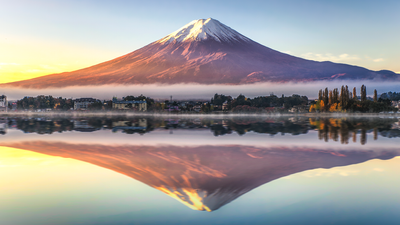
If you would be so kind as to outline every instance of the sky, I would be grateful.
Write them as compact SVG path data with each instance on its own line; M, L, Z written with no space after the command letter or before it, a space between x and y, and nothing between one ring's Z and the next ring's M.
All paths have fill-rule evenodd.
M326 1L306 0L302 1L292 0L234 1L230 0L212 1L178 1L174 0L164 1L128 1L116 0L112 1L72 0L67 1L41 0L0 0L0 83L22 80L49 74L76 70L110 60L138 49L171 33L193 20L199 19L214 18L253 40L276 50L296 56L319 61L330 61L361 66L373 70L387 69L400 73L400 43L399 39L400 33L400 1L394 0L373 1L369 0L346 0Z

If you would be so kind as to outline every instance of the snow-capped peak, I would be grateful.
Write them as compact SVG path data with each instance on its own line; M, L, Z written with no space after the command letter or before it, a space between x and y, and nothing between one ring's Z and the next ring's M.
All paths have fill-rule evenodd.
M243 41L247 42L252 41L244 36L227 26L212 18L204 19L195 20L189 23L178 30L158 41L160 43L168 44L174 41L178 42L193 41L197 41L213 39L219 42L239 42Z

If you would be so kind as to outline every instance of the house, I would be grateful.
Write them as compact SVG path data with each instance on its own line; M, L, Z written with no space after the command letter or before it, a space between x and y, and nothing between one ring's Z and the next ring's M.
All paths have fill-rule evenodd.
M400 101L392 101L392 106L396 108L399 108L400 106Z
M201 110L201 105L196 105L193 107L193 111L198 112L202 111Z
M293 113L297 113L298 112L298 108L296 107L292 107L292 108L288 110L288 112Z
M1 95L0 98L0 112L7 112L8 110L8 106L7 97L5 95Z
M309 106L299 105L297 106L293 106L290 110L289 108L288 112L295 113L304 113L308 112L308 110Z
M123 110L134 109L138 111L143 111L141 112L147 111L147 104L146 100L137 100L129 101L121 100L117 100L117 98L113 98L112 104L112 108L115 109L121 109Z
M86 110L90 104L97 102L97 99L91 98L81 98L79 99L75 99L74 102L74 110Z
M229 106L228 101L225 101L222 105L222 109L223 111L227 111L229 108Z

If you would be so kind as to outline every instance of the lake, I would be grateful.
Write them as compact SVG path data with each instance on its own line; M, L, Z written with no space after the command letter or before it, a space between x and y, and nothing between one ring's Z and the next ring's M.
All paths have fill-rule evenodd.
M86 116L65 117L49 116L9 116L0 118L0 224L8 225L85 224L295 224L400 224L400 119L395 117L375 118L334 118L230 116L198 116Z

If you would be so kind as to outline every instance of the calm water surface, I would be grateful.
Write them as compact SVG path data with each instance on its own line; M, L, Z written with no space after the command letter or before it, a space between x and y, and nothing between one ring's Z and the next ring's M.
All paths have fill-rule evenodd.
M232 118L184 117L77 117L71 118L49 117L2 117L0 121L0 225L87 224L318 224L400 224L400 124L398 118L311 118L299 117L276 118L236 117Z

